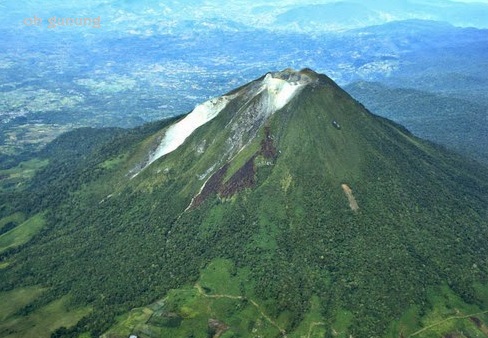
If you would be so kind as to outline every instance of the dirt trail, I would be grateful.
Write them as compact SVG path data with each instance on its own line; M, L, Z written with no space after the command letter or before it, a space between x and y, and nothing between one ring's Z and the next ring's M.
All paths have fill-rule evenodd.
M456 320L469 319L470 317L482 315L488 313L488 311L482 311L484 312L473 313L475 314L464 315L452 316L450 317L430 325L423 328L409 335L408 337L413 337L425 331L444 323L449 321ZM483 324L480 331L485 332L482 330L484 325Z
M223 298L231 299L246 300L250 302L268 322L278 329L281 333L282 337L287 338L286 331L282 328L272 319L267 315L259 304L252 299L249 299L245 297L241 296L222 294L206 294L201 285L197 283L195 287L200 295L207 298L212 298L216 299ZM307 338L311 337L312 331L315 326L326 325L326 323L322 322L312 322L310 325L307 336Z
M255 307L266 320L280 331L282 335L282 337L287 338L286 331L282 328L273 320L267 315L258 303L251 299L247 299L246 297L240 296L220 294L206 294L202 287L197 283L194 287L198 290L199 294L207 298L224 298L233 299L248 300Z
M324 325L325 327L326 323L322 322L312 322L310 325L309 330L307 336L307 338L310 338L312 334L312 332L315 326L320 326Z
M351 210L356 211L359 209L358 203L357 202L354 196L350 187L346 184L342 184L341 186L345 194L348 199Z

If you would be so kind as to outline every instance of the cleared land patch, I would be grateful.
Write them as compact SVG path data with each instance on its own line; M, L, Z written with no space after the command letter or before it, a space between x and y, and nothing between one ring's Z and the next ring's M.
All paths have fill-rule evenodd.
M356 211L359 209L358 203L357 202L352 192L352 189L346 184L342 184L341 186L345 194L348 199L351 210Z

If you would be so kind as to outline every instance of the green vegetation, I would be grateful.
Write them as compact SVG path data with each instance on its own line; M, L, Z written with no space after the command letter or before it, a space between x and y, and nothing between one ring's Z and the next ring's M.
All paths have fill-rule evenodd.
M238 96L217 117L186 139L185 144L132 177L141 168L172 119L131 130L105 130L83 129L61 136L38 156L49 161L21 190L0 192L0 213L3 223L26 221L1 235L4 250L0 255L0 291L16 293L19 288L36 287L48 290L18 310L8 298L8 308L15 308L16 323L39 322L41 312L55 307L49 318L53 325L43 329L59 337L90 336L124 337L135 331L142 337L206 337L220 332L222 337L247 337L252 332L265 337L278 337L285 331L288 337L369 337L455 335L462 330L474 336L482 335L488 323L487 281L488 193L488 168L417 138L391 121L372 115L324 76L316 84L307 86L295 100L267 120L264 127L269 129L242 135L242 144L251 144L231 161L231 131L225 128L232 119L246 119L235 115L248 100ZM341 185L349 185L360 209L352 211ZM276 148L275 157L268 158L262 147ZM22 233L31 240L19 246ZM234 184L223 197L223 186ZM13 325L11 319L4 319L0 325ZM199 204L191 204L195 196L200 196ZM31 238L31 229L42 230Z
M292 335L293 337L320 338L325 336L329 330L328 324L325 321L322 314L322 308L320 299L316 296L313 296L310 301L310 311L305 315L303 320Z
M258 301L246 295L241 282L249 276L245 270L238 270L229 260L215 259L202 272L200 278L193 287L186 287L176 290L170 290L165 298L147 307L132 310L129 314L120 318L118 323L106 333L104 337L121 337L133 334L141 336L155 336L182 337L190 336L206 338L211 331L215 335L218 331L224 337L259 335L266 337L275 336L282 330L277 322L268 316Z
M100 167L108 170L116 168L116 167L124 162L125 158L123 155L119 155L121 156L107 160L100 164Z
M2 322L15 314L19 310L33 301L42 294L44 290L38 287L26 287L24 288L18 288L11 291L5 292L0 293L0 299L2 299L2 306L0 309L0 319Z
M436 288L436 290L431 289L428 295L428 300L431 308L421 320L421 329L414 331L402 331L407 337L438 337L454 333L469 337L487 336L488 332L488 328L485 323L488 321L488 310L481 310L478 306L471 304L467 304L456 295L446 285Z
M58 300L52 302L32 312L25 316L12 316L8 317L0 323L0 334L6 338L37 337L41 338L50 336L56 329L58 333L68 330L65 328L76 324L81 318L87 315L90 311L89 307L81 308L72 308L69 304L69 297L65 296Z
M5 233L17 226L25 221L25 216L22 212L17 212L7 217L0 219L0 235Z
M466 88L458 88L454 94L436 94L425 91L403 88L392 88L379 83L359 82L347 86L346 90L369 109L379 115L393 119L404 125L415 134L421 137L426 138L474 158L488 165L488 139L485 124L480 122L484 120L488 106L480 97L471 98L463 92ZM459 83L458 79L449 79L455 83Z
M26 243L34 236L41 231L45 224L45 220L41 214L39 214L30 218L26 221L11 230L8 231L0 236L0 254L10 248L14 248Z
M30 179L34 176L35 172L44 167L48 164L48 160L32 159L24 162L20 162L16 167L0 170L0 190L9 190L22 188L22 185L26 183Z

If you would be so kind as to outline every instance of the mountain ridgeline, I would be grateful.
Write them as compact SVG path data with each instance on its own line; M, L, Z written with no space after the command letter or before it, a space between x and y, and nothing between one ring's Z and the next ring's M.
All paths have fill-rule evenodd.
M59 168L51 152L48 163L27 183L1 200L2 221L20 214L27 220L0 236L1 252L0 280L1 294L13 310L0 313L0 336L25 336L29 329L19 325L60 302L64 305L55 318L73 318L50 328L54 337L98 336L125 337L134 334L140 337L440 337L475 337L488 333L488 169L432 143L421 140L393 122L370 113L327 77L306 69L299 71L289 70L270 73L223 96L205 102L183 117L129 131L116 130L75 164ZM28 242L6 246L1 239L33 218L42 219L41 229ZM20 303L12 301L19 290L38 290L35 295ZM53 177L46 182L40 178L68 170L69 185ZM62 200L45 198L49 196L62 196Z

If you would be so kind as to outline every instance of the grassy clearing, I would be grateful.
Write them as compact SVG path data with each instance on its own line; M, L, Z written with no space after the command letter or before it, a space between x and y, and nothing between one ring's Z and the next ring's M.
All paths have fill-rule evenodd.
M215 259L207 266L201 276L199 284L205 289L207 294L218 294L239 295L238 279L234 270L235 269L231 261L222 259Z
M469 305L464 302L447 286L443 286L437 290L430 290L429 295L429 301L432 305L432 309L420 320L421 324L421 328L415 332L411 332L407 337L417 337L421 338L440 337L447 335L455 335L462 332L463 336L472 337L485 337L487 328L486 324L488 321L488 311L484 311L473 305ZM479 320L478 325L474 322Z
M351 312L344 310L339 309L336 313L335 320L332 326L331 331L334 337L347 338L349 337L348 329L353 319L353 315Z
M69 296L65 296L60 299L52 302L28 315L23 317L11 317L0 323L0 336L7 338L36 337L41 338L46 337L50 337L52 332L61 327L69 327L74 325L84 316L90 312L90 308L84 308L72 309L68 306L69 300Z
M115 168L119 166L125 162L127 157L127 156L125 153L114 158L109 159L100 164L100 167L104 169L110 170Z
M0 190L5 190L17 187L34 176L35 172L48 164L48 160L33 159L31 160L19 163L16 167L4 170L0 170Z
M17 212L1 219L0 220L0 235L17 226L25 221L25 216L22 212Z
M0 323L6 319L41 295L44 289L37 287L26 287L24 288L18 288L11 291L5 292L0 292L0 298L2 305L0 308Z
M420 327L420 323L419 306L411 306L403 315L400 319L392 324L388 336L392 337L401 335L406 336L413 333L416 329Z
M11 169L0 170L0 175L9 175L12 177L16 177L29 178L34 175L35 171L47 165L49 161L47 160L42 160L34 158L30 160L19 163L16 167L10 168Z
M145 325L154 313L154 311L147 307L142 308L136 308L132 310L128 313L124 315L119 317L117 324L112 327L109 331L102 336L102 338L117 337L127 337L133 332L135 328L140 326Z
M18 224L19 224L25 221L25 215L22 213L20 211L9 216L0 219L0 229L6 225L7 224L11 222Z
M16 247L26 243L35 235L40 231L45 224L45 221L42 214L37 214L13 229L0 236L0 253L1 253L10 248Z

